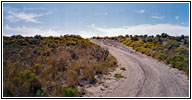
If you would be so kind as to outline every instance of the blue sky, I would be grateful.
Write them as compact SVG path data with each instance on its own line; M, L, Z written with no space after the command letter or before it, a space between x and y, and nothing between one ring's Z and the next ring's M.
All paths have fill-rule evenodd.
M37 34L45 36L58 36L66 34L78 34L83 37L100 36L113 36L129 34L145 34L152 35L161 34L163 31L171 35L182 35L180 34L189 35L189 3L3 3L3 35L11 35L20 34L26 36L33 36Z

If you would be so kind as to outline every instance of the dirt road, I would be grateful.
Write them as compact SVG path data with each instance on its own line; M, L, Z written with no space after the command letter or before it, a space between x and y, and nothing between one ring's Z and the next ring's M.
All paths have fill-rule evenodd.
M142 54L136 52L132 50L132 48L124 46L123 44L110 40L100 40L102 41L94 40L90 40L93 42L105 48L108 48L109 52L117 59L118 63L118 65L126 68L125 72L122 69L121 71L119 67L109 75L104 76L104 77L100 82L93 86L89 87L86 89L89 93L84 96L109 97L188 97L189 93L189 82L188 77L181 72L176 69L171 68L167 65L152 58ZM114 76L115 73L121 73L124 77L125 78L116 79Z

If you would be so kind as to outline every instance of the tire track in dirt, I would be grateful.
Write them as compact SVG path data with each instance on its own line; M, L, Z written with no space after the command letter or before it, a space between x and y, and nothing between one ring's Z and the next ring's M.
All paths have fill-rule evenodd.
M188 97L189 93L189 81L187 76L182 74L177 69L173 69L163 63L159 62L158 61L147 56L136 52L129 47L127 47L120 43L110 40L104 40L100 41L96 40L90 40L93 42L101 46L102 47L107 48L112 55L117 59L119 67L120 66L126 67L126 71L123 71L118 68L109 75L105 75L103 80L101 80L103 84L97 84L93 86L86 88L86 89L89 93L84 96L109 97ZM125 78L118 79L114 78L114 73L121 73Z

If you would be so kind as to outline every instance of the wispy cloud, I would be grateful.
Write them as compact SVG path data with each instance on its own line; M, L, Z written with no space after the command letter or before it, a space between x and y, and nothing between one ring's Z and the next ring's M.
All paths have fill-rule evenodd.
M182 34L187 35L189 35L189 27L179 26L179 25L163 24L158 24L154 25L150 24L142 24L144 25L130 26L125 26L117 28L106 28L98 27L94 26L93 28L96 32L101 33L102 36L111 36L124 35L128 34L137 35L145 35L143 34L153 35L160 34L164 32L174 36L177 36Z
M143 8L142 10L138 10L135 12L140 13L145 13L146 12Z
M49 14L53 13L52 12L48 12L39 14L33 13L27 13L23 11L19 10L15 11L14 8L12 8L8 7L10 8L6 10L7 16L5 18L11 22L15 22L22 21L35 23L39 23L41 22L36 19L36 18Z
M44 36L58 36L62 34L60 34L61 32L60 31L56 31L50 28L44 28L30 27L23 26L19 27L12 27L8 25L7 24L4 28L4 30L10 31L15 33L16 34L20 34L24 36L33 36L38 34Z
M179 18L179 16L175 16L175 19L178 20Z
M152 16L152 18L157 19L164 19L166 17L164 16Z

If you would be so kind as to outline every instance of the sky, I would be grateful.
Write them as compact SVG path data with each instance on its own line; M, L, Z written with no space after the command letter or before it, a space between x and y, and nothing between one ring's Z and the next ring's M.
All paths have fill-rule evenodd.
M110 36L127 35L125 34L134 35L145 35L143 34L151 35L155 35L163 33L167 33L174 36L185 35L189 35L189 3L3 3L3 35L10 36L19 34L25 36L32 36L36 35L49 36L58 36L67 34L71 34L80 35L83 37L88 38L94 36Z

